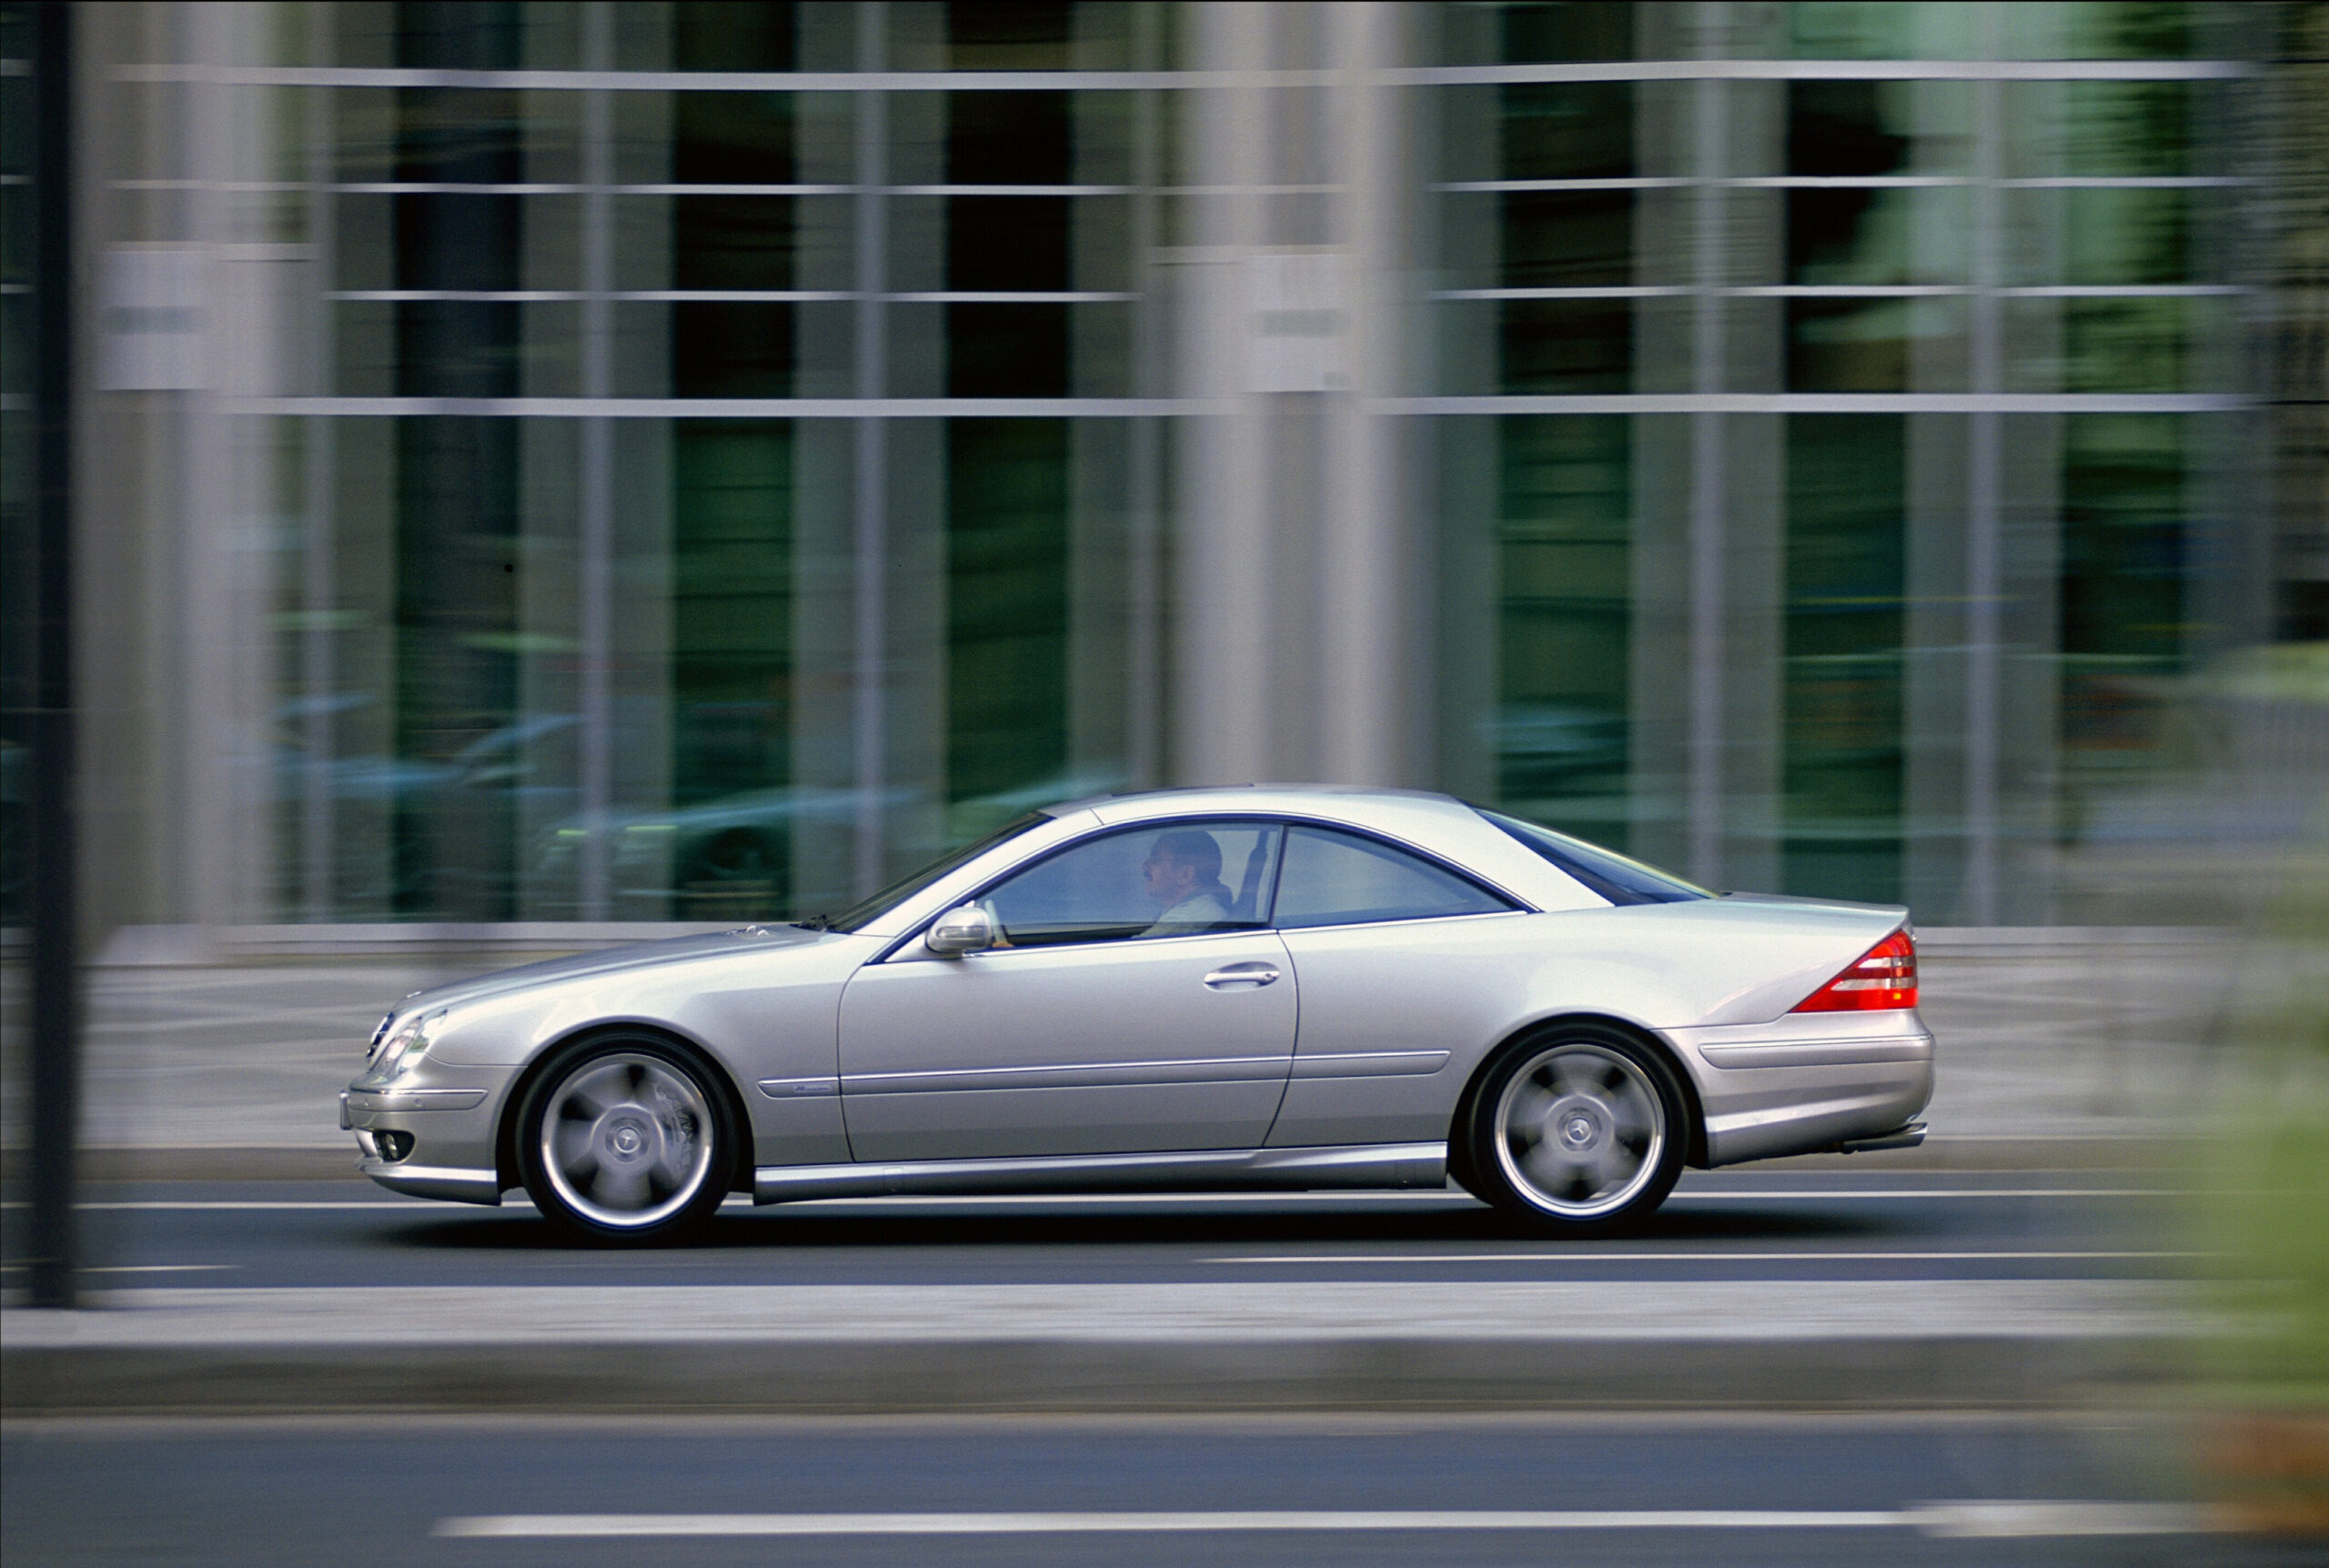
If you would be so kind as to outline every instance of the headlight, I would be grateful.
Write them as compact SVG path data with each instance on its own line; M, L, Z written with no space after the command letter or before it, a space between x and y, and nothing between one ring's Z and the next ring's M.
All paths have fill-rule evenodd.
M446 1015L441 1011L410 1019L394 1030L374 1052L366 1078L384 1083L418 1065L431 1042L435 1030Z

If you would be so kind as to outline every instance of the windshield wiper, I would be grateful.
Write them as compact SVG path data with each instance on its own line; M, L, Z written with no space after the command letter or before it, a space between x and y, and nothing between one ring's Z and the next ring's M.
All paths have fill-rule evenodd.
M831 931L831 915L820 913L807 916L788 923L797 928L819 932Z

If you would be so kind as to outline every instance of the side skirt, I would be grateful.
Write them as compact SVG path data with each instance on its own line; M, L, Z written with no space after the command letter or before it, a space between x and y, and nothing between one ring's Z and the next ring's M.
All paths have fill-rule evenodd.
M1446 1184L1445 1142L1255 1150L761 1167L754 1171L753 1200L756 1204L832 1197L1041 1192L1116 1192L1158 1191L1281 1191L1439 1188Z

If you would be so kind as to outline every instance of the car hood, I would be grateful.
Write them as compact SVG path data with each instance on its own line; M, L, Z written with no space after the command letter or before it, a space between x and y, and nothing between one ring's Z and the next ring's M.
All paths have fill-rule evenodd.
M393 1011L398 1016L436 1010L563 980L663 966L751 951L806 946L828 939L827 933L793 926L746 926L734 930L639 942L528 964L415 992L397 1004Z

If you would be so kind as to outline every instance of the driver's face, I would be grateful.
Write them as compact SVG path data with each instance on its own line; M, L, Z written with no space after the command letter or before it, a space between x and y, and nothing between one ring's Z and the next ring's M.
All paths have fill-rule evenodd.
M1145 892L1151 900L1168 908L1181 900L1195 884L1196 869L1180 861L1168 851L1158 849L1152 852L1143 866Z

